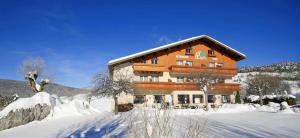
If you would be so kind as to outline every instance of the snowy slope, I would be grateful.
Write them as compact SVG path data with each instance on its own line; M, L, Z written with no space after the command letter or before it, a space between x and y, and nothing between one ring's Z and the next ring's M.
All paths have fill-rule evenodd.
M260 73L258 72L250 72L246 73L238 73L237 75L233 77L233 81L237 82L241 82L241 86L244 87L245 85L245 83L247 79L248 75L255 75ZM300 93L300 87L298 85L300 82L299 80L285 80L285 82L286 82L290 85L291 89L291 93L293 94ZM279 76L284 78L293 76L293 74L287 73L285 72L281 73L263 72L261 73L266 74L274 76Z
M41 92L29 98L21 98L11 104L1 111L0 114L4 116L6 114L11 110L15 110L21 108L28 108L32 107L36 104L41 103L53 106L51 112L44 120L40 121L35 121L28 124L5 130L0 131L0 137L10 138L8 137L16 138L21 137L42 138L47 137L51 138L56 137L66 137L78 130L79 128L86 127L90 124L101 121L105 122L104 118L107 118L107 121L113 120L115 118L111 112L111 104L112 102L110 98L101 98L93 97L90 99L84 94L77 95L73 97L58 97L55 95L50 95L45 92Z

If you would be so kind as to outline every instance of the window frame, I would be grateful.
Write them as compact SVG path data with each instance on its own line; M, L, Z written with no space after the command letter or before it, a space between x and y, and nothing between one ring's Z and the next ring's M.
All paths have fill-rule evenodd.
M185 65L188 66L192 67L193 65L193 61L191 60L186 60L186 61ZM189 65L188 62L192 63Z
M187 47L185 50L185 54L193 54L193 50L192 47Z
M177 97L178 104L190 104L190 99L189 94L178 94ZM187 98L187 102L186 100L187 103L183 103L186 101L181 99L183 99Z
M182 60L176 60L176 65L181 66L185 65L184 64L184 61ZM181 64L177 64L180 63L181 62Z
M134 104L144 104L147 101L145 100L145 95L135 95L135 97L134 97ZM139 97L138 99L137 97ZM141 97L143 97L141 98ZM141 100L142 99L142 100Z
M151 64L158 64L158 58L157 57L153 57L151 60Z
M143 82L149 82L149 79L147 75L140 75L140 81Z
M216 67L216 63L214 62L208 62L208 67L211 68L215 68ZM213 67L209 66L212 64L213 64Z
M177 78L176 82L179 83L184 83L184 77L182 76L178 76L175 78ZM180 77L181 79L182 77L182 82L178 81L181 80Z
M208 52L208 56L215 56L215 50L211 49L209 49Z
M204 103L204 98L203 94L194 94L193 93L192 98L194 104L199 104ZM200 96L200 100L199 103L195 103L195 98L198 98L195 96Z

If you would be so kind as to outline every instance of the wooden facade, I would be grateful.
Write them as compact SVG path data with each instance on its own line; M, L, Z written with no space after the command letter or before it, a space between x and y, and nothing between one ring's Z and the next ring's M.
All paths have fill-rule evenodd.
M138 53L131 55L118 59L111 61L115 63L109 65L109 68L112 69L116 66L125 63L130 63L132 66L133 73L136 77L134 78L139 78L139 76L150 76L154 74L158 76L163 79L157 82L153 82L149 80L135 80L135 86L138 91L159 90L164 91L176 91L181 90L185 91L194 90L201 90L194 83L186 82L181 82L179 83L175 80L177 76L187 76L187 74L191 74L197 72L205 72L215 74L222 77L224 79L230 79L234 76L237 75L236 62L245 58L244 55L229 47L207 36L200 36L199 39L194 39L191 41L184 41L184 43L169 44L158 50L154 49L153 51L149 50ZM225 93L232 92L240 90L240 85L233 83L220 83L214 85L209 88L209 91L213 93ZM157 62L153 63L153 59L157 59Z

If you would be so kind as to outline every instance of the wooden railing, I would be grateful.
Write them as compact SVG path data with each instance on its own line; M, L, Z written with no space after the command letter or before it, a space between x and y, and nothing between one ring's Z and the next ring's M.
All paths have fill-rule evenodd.
M173 65L169 67L170 72L173 73L186 73L203 72L207 72L215 74L224 75L226 75L233 76L237 74L237 69L235 68L211 68L207 67L191 66L185 66Z
M240 84L230 83L219 83L217 84L212 85L214 86L209 87L209 90L212 92L226 92L239 91L240 89Z
M137 90L200 90L198 86L194 83L184 83L166 82L135 82L135 86ZM216 84L212 85L214 86L209 87L209 91L216 92L227 92L238 91L240 90L240 86L239 84L227 83L220 83Z
M134 71L145 72L159 72L168 71L167 67L161 65L151 64L138 63L134 63L133 65L133 69Z

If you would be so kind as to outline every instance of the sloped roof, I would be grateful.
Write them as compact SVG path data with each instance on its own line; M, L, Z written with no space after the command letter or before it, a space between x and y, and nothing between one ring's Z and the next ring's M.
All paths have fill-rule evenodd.
M206 39L215 43L219 45L226 50L228 50L235 54L236 56L236 60L238 61L246 58L246 55L224 44L209 36L205 35L200 35L198 36L197 36L182 40L168 44L164 45L151 49L140 52L126 56L119 58L111 60L108 63L108 65L112 65L123 62L129 60L139 57L156 52L173 47L177 46L181 44L187 43L193 41L201 39Z

